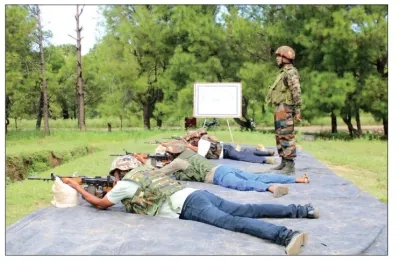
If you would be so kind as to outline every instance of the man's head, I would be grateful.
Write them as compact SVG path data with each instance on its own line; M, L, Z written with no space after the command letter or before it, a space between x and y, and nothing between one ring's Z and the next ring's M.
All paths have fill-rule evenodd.
M122 179L124 175L130 171L131 170L140 166L142 166L142 163L131 155L123 155L125 156L120 156L115 159L114 160L111 165L110 169L109 174L112 175L118 180Z
M291 47L287 46L282 46L278 48L275 53L277 57L276 58L277 63L280 67L284 65L285 64L293 64L293 62L295 58L295 52Z
M195 146L199 145L198 144L198 142L200 138L199 133L198 131L188 131L188 134L185 139L192 145Z

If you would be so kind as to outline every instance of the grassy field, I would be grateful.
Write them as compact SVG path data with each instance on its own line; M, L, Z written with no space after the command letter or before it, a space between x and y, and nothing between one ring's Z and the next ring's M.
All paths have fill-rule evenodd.
M87 119L85 121L88 130L99 130L106 131L108 122L112 123L113 131L120 131L121 123L119 119L113 117L107 118L103 118ZM62 129L74 130L78 130L77 120L69 119L56 119L58 120L49 119L49 125L52 132ZM17 125L15 125L15 120L10 119L10 123L8 127L8 131L29 130L35 130L36 124L36 120L32 119L31 120L21 119L17 120ZM143 127L143 120L139 119L136 117L132 117L128 119L123 119L122 124L122 130L130 129L141 130ZM331 126L331 119L329 114L325 114L327 116L314 119L310 122L304 120L300 125L305 126L315 125L316 126ZM360 119L362 126L369 125L382 125L382 121L376 121L371 114L362 112L360 114ZM163 127L167 128L178 127L184 127L183 117L180 119L174 118L163 122ZM273 117L271 115L261 120L255 119L256 126L260 128L273 126ZM237 129L241 128L233 120L229 120L230 125L233 129ZM219 122L221 126L227 128L227 123L225 119L220 119ZM345 124L339 116L336 123L340 126L345 126ZM154 119L150 119L151 128L156 128L156 123ZM197 120L197 126L201 126L205 119L199 118ZM41 127L43 130L43 120ZM353 125L355 125L355 121L353 121Z
M156 139L160 140L164 137L184 134L184 129L180 130L167 130L109 132L93 131L83 133L72 131L61 131L53 132L51 136L46 138L40 133L27 131L11 132L6 136L6 154L16 154L28 151L34 151L40 148L71 147L84 143L96 146L97 151L87 156L79 158L50 170L39 172L35 174L44 177L49 177L51 172L64 175L72 174L93 176L97 175L105 176L114 157L108 155L111 153L122 154L124 149L131 152L153 152L156 145L146 144L142 142ZM311 154L330 168L337 174L353 182L359 187L383 202L387 204L387 141L361 139L348 141L334 140L303 141L298 135L298 146ZM11 183L6 186L6 225L9 225L28 214L49 204L52 197L51 187L52 183L41 181L26 181ZM235 143L242 143L256 145L260 143L269 146L274 146L275 142L274 135L269 133L265 134L258 132L244 132L234 131L233 136ZM222 141L231 142L229 131L210 131Z

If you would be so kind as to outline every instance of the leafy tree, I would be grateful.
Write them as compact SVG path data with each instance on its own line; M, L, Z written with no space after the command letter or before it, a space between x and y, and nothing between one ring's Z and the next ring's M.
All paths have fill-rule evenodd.
M6 133L9 122L8 118L12 115L15 116L21 112L25 112L21 108L23 96L26 92L24 83L26 78L31 72L31 66L32 62L31 53L33 32L35 28L35 22L33 18L29 16L29 9L25 6L11 5L7 5L5 11L6 12L5 43L6 52L5 56L6 82Z

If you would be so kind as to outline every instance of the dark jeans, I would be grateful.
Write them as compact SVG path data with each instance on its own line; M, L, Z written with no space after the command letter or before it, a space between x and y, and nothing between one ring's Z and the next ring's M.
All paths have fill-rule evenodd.
M221 228L237 232L245 233L254 236L271 241L282 246L286 237L290 230L283 226L276 225L260 220L254 219L263 217L276 218L300 218L307 217L307 212L304 206L297 206L293 204L287 206L275 204L241 204L225 200L205 190L197 190L189 195L185 201L181 212L180 219L196 221L212 225Z
M265 163L266 161L265 157L262 156L271 156L269 152L259 151L256 150L252 151L247 150L245 151L238 151L231 145L225 145L224 143L223 148L223 158L226 159L230 159L240 161L255 163Z
M256 174L248 172L226 165L222 165L216 169L213 180L214 184L233 189L241 191L256 191L263 192L267 191L268 187L274 184L286 184L295 183L297 179L293 176L290 176L278 174L264 173L266 174Z

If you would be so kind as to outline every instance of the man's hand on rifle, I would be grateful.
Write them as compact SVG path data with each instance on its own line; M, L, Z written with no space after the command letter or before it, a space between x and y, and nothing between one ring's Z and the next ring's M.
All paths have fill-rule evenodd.
M76 182L73 180L69 178L63 178L62 181L67 184L71 187L75 189L76 190L81 186Z
M135 153L134 153L133 157L140 161L142 164L146 164L146 160L144 159L147 159L148 155L147 154Z
M196 152L198 151L198 147L196 147L192 145L188 142L187 143L186 139L182 138L181 140L186 144L186 147Z
M182 140L186 145L187 149L190 145L185 138L181 138L181 142Z

